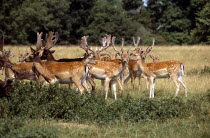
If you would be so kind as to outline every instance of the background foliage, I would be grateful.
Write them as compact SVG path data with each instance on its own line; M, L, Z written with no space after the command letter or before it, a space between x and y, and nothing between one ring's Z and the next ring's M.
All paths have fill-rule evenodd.
M151 44L151 37L155 37L157 39L157 43L162 44L210 44L210 10L209 12L210 2L207 0L159 0L147 0L147 4L144 4L142 0L87 0L89 1L81 0L47 0L43 1L39 0L2 0L0 3L1 7L0 12L0 34L6 35L6 44L27 44L36 42L36 32L41 31L46 32L51 31L55 31L59 32L61 39L60 44L77 44L83 35L91 35L90 42L95 44L99 43L99 38L106 33L110 33L119 37L125 37L126 39L130 39L130 37L138 35L142 37L142 44Z

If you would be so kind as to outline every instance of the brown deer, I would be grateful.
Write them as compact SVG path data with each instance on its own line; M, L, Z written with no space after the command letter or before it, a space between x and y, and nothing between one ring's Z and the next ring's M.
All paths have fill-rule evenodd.
M33 73L32 68L33 62L16 63L12 63L9 58L13 57L12 56L12 54L10 50L6 51L5 49L0 56L0 67L3 68L4 68L5 74L5 79L12 79L10 78L21 79L36 80L35 74Z
M84 92L84 88L88 89L85 82L89 72L89 69L87 65L85 64L90 63L94 63L92 59L93 58L88 58L84 61L80 61L64 62L58 62L52 61L42 62L40 58L41 56L41 54L39 54L34 60L34 69L37 74L38 77L43 77L48 83L52 84L56 82L63 84L68 84L73 82L79 90L81 94Z
M137 62L138 66L142 72L143 75L146 76L147 79L149 83L150 91L150 98L154 98L154 94L155 80L158 78L171 78L174 83L175 83L176 87L176 91L175 95L176 97L179 92L180 88L180 84L184 87L185 91L185 95L187 98L187 88L185 84L182 79L182 76L180 75L184 75L184 64L178 61L166 61L154 63L145 63L144 60L141 55L143 53L141 52L137 54L136 54L134 58Z
M126 68L126 65L129 60L130 53L124 53L124 51L122 51L117 54L120 56L121 62L116 63L111 61L110 62L108 61L95 60L97 64L88 64L88 66L90 69L90 71L89 71L92 77L96 79L102 80L102 84L105 92L105 99L107 99L109 86L110 84L114 92L115 101L117 99L116 88L116 81L119 81L120 76L122 75ZM122 87L121 82L118 82L118 83L123 91L123 85ZM110 42L110 39L109 39L106 41L107 43L108 46ZM115 39L115 37L113 37L112 40ZM87 39L83 39L86 41L87 41Z
M30 49L31 52L29 53L26 51L22 53L19 54L19 62L33 62L34 57L41 51L43 50L42 46L43 40L42 38L43 32L39 33L38 31L37 34L37 38L36 49L33 49L31 46ZM55 44L57 41L57 38L54 38L56 36L53 36L55 42L56 40ZM54 32L50 32L50 34L52 33ZM57 37L57 32L56 35Z
M136 61L134 60L130 60L128 64L129 75L125 77L124 83L127 83L129 79L131 79L131 83L134 90L135 86L135 78L138 78L138 87L140 91L140 83L141 77L144 77L147 81L147 79L143 76L142 75L142 71L140 70ZM137 37L137 41L136 42L134 37L133 36L133 41L135 48L136 53L141 53L141 57L143 61L144 60L145 62L146 57L149 52L151 52L152 48L154 47L155 39L153 39L153 41L152 46L148 47L145 51L141 51L143 50L139 47L138 46L140 42L140 37ZM148 83L146 80L146 82L148 88Z
M155 63L159 62L159 55L155 56L151 55L150 56L153 61L153 63Z
M65 58L56 60L53 55L54 51L55 52L54 50L50 50L56 43L58 40L58 33L49 32L49 34L46 38L46 43L44 47L41 46L43 50L43 53L40 58L42 60L46 59L49 63L49 61L62 62L72 62L79 61L77 62L81 61L80 62L87 60L85 59L90 55L86 54L85 54L84 58L79 58L71 59ZM95 90L95 82L91 79L89 75L87 77L87 81L91 84L92 88L92 90ZM71 83L69 83L69 87L71 87ZM38 50L40 49L39 47ZM87 54L87 51L86 52Z

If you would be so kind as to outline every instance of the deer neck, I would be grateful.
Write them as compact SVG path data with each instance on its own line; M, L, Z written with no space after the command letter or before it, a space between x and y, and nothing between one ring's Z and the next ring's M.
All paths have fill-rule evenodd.
M139 69L143 72L145 72L146 68L146 64L142 58L140 57L137 61L137 62Z
M49 53L47 56L47 61L56 61L56 60L52 54L53 53Z

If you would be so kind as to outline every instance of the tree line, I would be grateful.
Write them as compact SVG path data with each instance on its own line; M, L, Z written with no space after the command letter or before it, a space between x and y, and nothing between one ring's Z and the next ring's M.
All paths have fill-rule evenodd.
M60 37L60 44L78 44L82 36L87 35L91 36L89 40L92 44L100 44L100 38L106 34L110 34L114 35L118 38L123 37L128 40L126 43L132 43L131 37L136 36L141 36L141 44L151 44L153 36L155 38L157 44L167 44L171 45L176 44L180 45L187 44L210 44L210 2L206 0L147 0L146 4L141 0L43 0L1 0L0 5L1 5L0 12L0 35L5 35L5 43L10 44L32 44L36 43L36 32L44 32L55 31L59 33Z

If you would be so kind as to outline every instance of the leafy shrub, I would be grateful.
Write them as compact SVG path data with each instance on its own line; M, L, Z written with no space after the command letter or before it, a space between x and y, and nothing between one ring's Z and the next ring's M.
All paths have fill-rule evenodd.
M47 119L51 118L56 119L62 119L79 122L81 123L85 121L88 122L98 122L103 123L118 120L123 120L133 122L138 122L142 120L153 120L155 119L162 120L170 118L184 117L197 114L202 113L202 100L187 99L179 98L169 98L151 99L145 98L135 99L128 95L125 97L111 103L107 103L104 98L95 94L87 94L81 95L77 92L70 90L65 87L58 87L58 84L54 85L44 86L41 84L34 82L24 84L17 82L14 87L15 88L9 100L4 99L0 101L1 107L4 108L4 117L8 117L12 118L14 117L42 119Z

